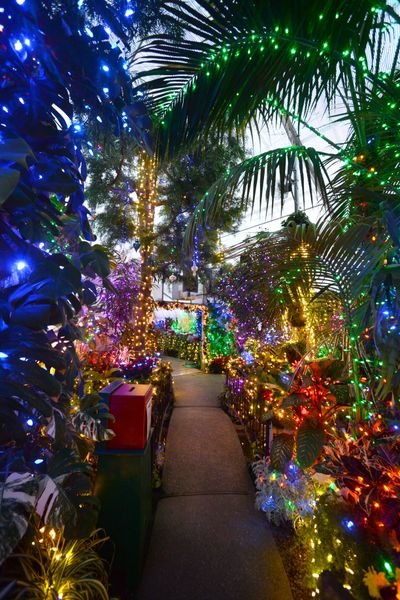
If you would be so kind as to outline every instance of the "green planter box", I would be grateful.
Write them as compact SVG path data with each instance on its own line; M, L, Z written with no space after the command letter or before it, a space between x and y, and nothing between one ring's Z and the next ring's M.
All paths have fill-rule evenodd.
M101 508L98 527L104 528L106 533L111 539L112 544L107 544L104 551L104 557L112 563L112 577L128 588L133 588L139 581L143 565L146 542L152 515L152 469L151 434L144 450L107 450L103 444L95 450L98 457L98 465L95 489L95 493L101 502Z

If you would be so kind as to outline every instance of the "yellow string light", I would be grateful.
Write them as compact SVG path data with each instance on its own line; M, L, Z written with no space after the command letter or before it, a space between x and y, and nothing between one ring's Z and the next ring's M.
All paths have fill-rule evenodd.
M141 254L141 278L139 292L133 313L133 327L128 329L124 337L129 349L130 357L135 358L154 353L156 349L155 339L152 328L154 303L152 299L153 271L154 269L151 260L154 242L154 221L157 193L157 178L156 159L148 156L145 152L141 152L139 157L138 166L137 208L140 227L139 235Z

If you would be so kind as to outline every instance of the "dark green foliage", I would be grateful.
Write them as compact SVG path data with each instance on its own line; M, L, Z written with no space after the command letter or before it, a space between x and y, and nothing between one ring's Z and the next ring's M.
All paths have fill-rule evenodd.
M231 204L231 199L237 190L241 190L241 208L246 208L251 198L253 208L258 198L260 208L265 205L266 214L271 203L275 203L278 197L282 211L286 195L286 189L282 182L291 172L295 163L303 186L303 192L313 200L317 190L321 192L322 200L328 205L328 195L327 190L330 185L329 177L320 154L313 148L292 146L269 151L247 159L226 172L216 180L199 202L187 233L187 239L193 239L194 229L198 223L206 224L218 227L218 221L224 212Z
M297 172L299 189L306 196L316 191L326 205L340 205L340 212L349 214L349 185L355 201L352 208L360 216L359 206L364 205L369 211L361 211L362 216L381 209L384 201L386 214L392 214L385 222L394 238L398 216L393 203L397 194L398 155L395 151L398 119L398 59L400 48L396 27L399 19L396 9L388 4L377 5L371 0L363 0L357 4L333 0L327 2L309 1L272 3L255 0L229 1L212 5L206 0L192 4L175 0L165 7L172 19L178 17L187 36L178 41L168 36L153 36L143 50L147 71L139 74L146 79L147 103L160 127L158 142L161 154L171 155L184 145L214 134L222 136L228 131L242 131L249 125L258 133L261 124L268 126L275 121L283 124L293 145L286 148L278 148L248 159L220 179L202 200L196 215L199 224L213 224L229 203L229 195L241 185L244 203L254 204L257 198L266 206L280 200L281 205L295 167ZM346 111L337 119L352 130L349 143L345 149L308 124L307 120L318 102L329 110L339 99ZM327 154L302 146L296 124L322 137L330 146ZM342 160L345 164L332 183L327 175L327 167ZM379 179L384 181L385 190L372 185L370 167L377 176L376 159L379 155ZM364 156L360 169L351 169L353 158L358 153ZM196 223L193 219L187 239L193 244ZM154 68L147 69L150 61Z
M270 455L270 460L271 468L280 471L284 470L291 459L293 454L294 444L294 439L293 434L281 433L274 436L273 441L271 448Z
M165 172L161 177L160 193L161 215L162 220L156 231L157 270L162 278L173 272L190 272L191 258L197 258L196 262L199 267L199 277L210 278L210 267L216 266L221 259L218 255L218 238L217 229L222 232L233 231L240 221L242 210L240 198L231 193L229 207L220 214L213 227L209 225L195 229L196 242L194 250L195 256L189 255L183 245L186 228L191 216L199 202L210 186L224 174L230 171L245 155L243 144L235 137L229 135L219 142L217 138L211 136L207 141L188 154L181 155L166 166Z
M2 82L2 101L0 147L0 416L0 532L2 561L23 535L32 512L36 512L42 522L64 529L65 536L87 535L94 525L98 509L97 500L92 497L93 471L87 457L97 436L104 437L98 403L79 407L78 395L81 388L80 364L73 345L79 334L74 321L84 303L88 305L96 301L97 291L93 279L105 281L110 269L107 250L94 242L85 205L84 184L87 172L83 151L85 133L96 123L96 136L100 128L108 134L124 130L142 147L151 148L150 123L143 104L135 97L122 50L141 26L137 20L120 18L126 3L86 0L82 3L47 0L30 0L26 3L8 2L0 15L2 42L0 49L0 75ZM159 18L158 2L139 2L146 29ZM111 44L104 26L109 27L120 40L120 46ZM72 401L76 402L79 418L72 419ZM83 428L89 421L92 425L89 435Z
M138 233L137 213L134 202L134 193L136 186L137 147L131 137L125 136L117 138L108 134L104 136L98 136L97 143L98 149L93 157L88 156L88 167L90 175L90 184L87 189L86 195L88 204L95 214L94 228L108 248L114 248L119 244L128 242L132 244Z
M303 469L312 466L321 454L325 441L325 436L323 424L318 422L313 419L309 419L305 418L298 429L296 436L296 458L299 465Z

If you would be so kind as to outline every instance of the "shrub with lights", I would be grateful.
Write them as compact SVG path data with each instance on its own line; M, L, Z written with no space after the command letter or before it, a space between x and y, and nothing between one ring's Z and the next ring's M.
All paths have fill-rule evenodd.
M138 299L140 280L140 267L138 261L123 261L118 263L111 272L105 286L99 282L98 298L95 306L90 309L84 308L81 312L77 324L81 334L81 339L76 342L77 351L81 362L89 369L101 373L130 360L130 348L124 341L126 336L132 329L133 309Z
M201 341L196 335L188 335L171 331L169 332L165 331L158 333L158 343L160 350L167 356L177 357L195 365L199 368L201 365Z
M343 361L326 358L305 362L298 348L286 345L279 349L256 351L253 343L251 365L242 358L232 359L228 366L225 402L233 414L244 426L250 441L261 456L253 465L257 495L257 505L274 524L291 523L296 532L300 543L306 551L309 569L308 585L316 596L319 590L324 598L330 588L351 591L351 598L395 598L398 592L399 554L399 453L397 409L392 406L381 407L381 412L371 412L368 422L354 419L354 399L350 375Z
M208 304L208 312L207 329L206 333L208 350L208 371L211 373L221 373L225 370L229 357L237 355L237 348L234 325L234 316L226 304L221 301L215 301Z
M351 594L348 598L396 598L400 560L398 515L399 413L395 402L397 363L385 363L370 340L376 334L382 352L382 331L386 332L387 351L394 352L387 328L371 321L368 328L358 328L354 316L362 307L360 300L344 303L338 319L339 293L333 302L331 297L330 320L325 309L324 326L319 332L305 324L300 345L296 334L292 343L269 346L249 338L241 357L230 361L227 372L226 403L234 415L244 424L250 440L264 456L254 466L258 505L273 523L289 522L293 524L309 558L309 588L327 598L329 588ZM280 295L284 297L291 292L293 298L301 283L316 273L307 269L305 257L299 257L298 261L290 266L293 274L282 284ZM394 323L394 308L389 309L385 300L382 319ZM276 300L267 293L263 301L276 307ZM310 316L313 309L311 302L305 315ZM299 268L306 276L294 275ZM378 293L377 306L380 312L381 301ZM267 281L266 290L275 290ZM288 269L283 264L278 275ZM391 376L391 390L386 386ZM314 250L310 244L309 257Z
M234 311L248 319L246 308L255 293L262 305L253 320L254 328L239 327L244 349L240 358L228 364L226 402L230 410L244 424L250 440L265 457L255 464L257 503L272 522L292 522L309 557L310 570L308 584L314 594L329 597L329 590L353 598L396 598L400 563L398 514L399 414L398 406L397 281L395 275L396 239L391 228L376 230L375 218L363 216L364 221L331 221L315 227L297 227L253 241L227 285L240 292L249 278L249 295L244 298L239 292L230 297ZM364 160L355 155L354 162ZM269 265L265 276L265 260Z

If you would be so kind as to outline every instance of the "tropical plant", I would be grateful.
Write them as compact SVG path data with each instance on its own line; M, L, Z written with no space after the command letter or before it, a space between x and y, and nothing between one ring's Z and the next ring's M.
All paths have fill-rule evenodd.
M219 213L225 197L241 183L244 199L273 200L279 179L281 202L295 166L299 171L301 188L311 193L315 185L327 202L326 170L322 160L330 157L301 145L293 120L306 127L308 117L320 101L330 109L340 97L346 107L358 97L364 99L366 89L378 95L389 89L380 71L387 67L382 58L399 17L391 5L384 3L378 7L370 0L361 1L356 7L345 2L326 1L322 10L318 2L282 3L278 6L255 0L248 2L229 2L213 5L203 0L194 5L176 0L165 4L166 12L172 20L177 17L187 35L178 40L166 35L152 36L142 50L147 69L137 76L145 79L143 87L147 94L147 104L159 125L158 145L161 155L174 153L177 149L211 133L222 135L228 130L242 130L249 125L255 129L274 120L283 121L293 145L287 148L279 148L247 160L220 179L198 209L198 218ZM389 71L393 76L399 49L395 44ZM336 155L341 154L341 147L333 142L332 147ZM354 107L360 112L357 102Z
M398 552L400 537L399 502L397 492L399 483L398 461L399 463L398 418L393 418L390 423L378 420L370 426L363 424L358 427L357 438L339 437L326 448L325 461L316 467L317 471L332 477L346 502L352 509L353 520L356 526L364 526L366 523L379 542L380 546L388 552Z
M120 20L121 3L97 2L60 3L49 0L34 0L28 3L17 2L0 12L1 46L2 108L0 146L0 243L3 258L0 270L0 422L0 468L2 492L0 496L1 560L15 547L35 512L46 524L62 529L68 538L88 535L95 526L98 504L91 494L93 486L93 469L88 459L94 442L84 435L107 436L99 423L94 428L91 418L101 419L96 401L72 404L81 389L80 366L73 344L80 335L74 321L83 305L90 306L96 299L95 277L106 282L110 271L109 253L95 241L90 228L84 193L86 166L82 151L85 129L96 123L97 128L125 129L144 146L149 144L149 132L133 91L122 48L112 42L113 32L125 43L130 39L133 19Z
M16 600L25 596L35 600L41 600L45 598L52 600L68 599L75 600L108 600L108 572L104 562L97 553L98 549L108 538L101 536L99 530L95 531L85 539L79 540L66 541L54 528L40 527L35 533L32 540L21 553L15 554L10 557L9 562L13 561L12 571L15 577L15 582L8 596L11 600Z
M286 386L279 382L284 382L282 375L273 377L275 382L265 382L264 388L274 391L278 390L279 394L277 398L272 398L268 391L266 395L266 407L267 411L264 416L265 421L271 421L277 431L273 437L270 453L271 468L281 471L285 470L290 461L295 458L298 465L304 469L312 466L320 456L329 436L334 430L338 416L344 420L344 411L349 412L351 404L347 389L343 395L343 388L346 383L346 365L339 360L323 359L306 364L299 363L291 376L287 380Z

